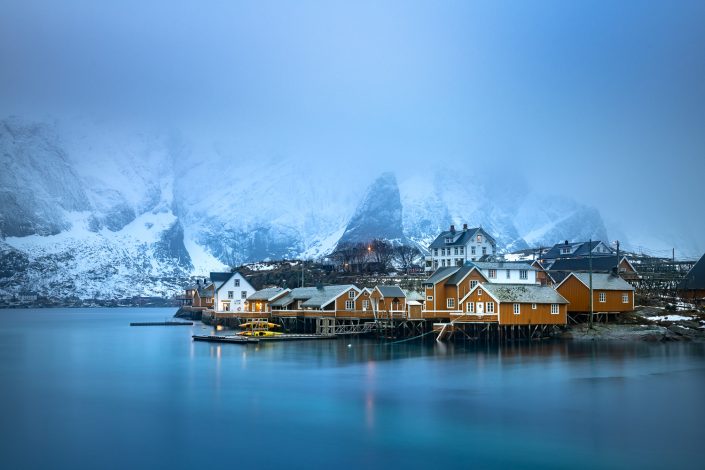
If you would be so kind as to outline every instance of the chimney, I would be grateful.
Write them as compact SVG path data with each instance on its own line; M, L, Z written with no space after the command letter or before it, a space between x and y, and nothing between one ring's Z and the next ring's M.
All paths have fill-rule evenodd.
M567 240L565 240L565 245L569 245L569 241Z
M450 227L450 232L454 233L455 231L455 227L456 226L452 225Z
M467 223L464 223L463 226L463 230L466 230L464 231L468 230L468 226Z

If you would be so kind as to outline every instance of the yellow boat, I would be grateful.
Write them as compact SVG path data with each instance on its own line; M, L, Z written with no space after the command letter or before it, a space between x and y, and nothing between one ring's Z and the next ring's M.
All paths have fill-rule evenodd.
M237 334L244 336L258 337L259 336L263 337L274 336L282 335L283 333L279 332L275 332L266 330L256 330L252 331L243 331Z
M249 328L278 328L281 326L280 325L272 323L265 321L250 321L252 322L247 322L239 325L242 329Z

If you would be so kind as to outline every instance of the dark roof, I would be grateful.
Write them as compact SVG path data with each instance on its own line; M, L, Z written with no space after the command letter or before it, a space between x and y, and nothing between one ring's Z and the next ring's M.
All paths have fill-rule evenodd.
M600 243L609 248L609 245L599 240L593 240L591 244L589 241L575 242L570 242L566 246L565 242L557 244L552 247L545 254L541 255L541 259L548 259L567 258L588 256L589 252L595 248ZM567 246L571 246L574 250L569 254L562 254L561 249ZM610 256L614 253L604 254L593 253L593 258L600 256Z
M275 300L271 304L272 307L285 307L297 300L303 300L302 306L309 307L322 307L343 293L350 289L356 287L353 285L333 285L335 286L307 287L296 288L292 290L287 294Z
M464 265L457 270L448 280L446 283L448 285L458 285L472 270L475 267L471 265Z
M403 290L398 286L378 285L376 287L382 295L383 297L388 298L405 298L406 296Z
M696 264L692 267L679 286L679 289L686 290L701 290L705 289L705 253Z
M225 282L231 278L235 273L231 272L211 272L210 274L210 278L211 282L216 283L221 283Z
M549 267L549 271L589 271L590 267L590 261L589 257L581 257L579 258L564 258L555 260ZM611 256L592 256L592 268L593 272L611 272L617 265L617 258L616 254ZM620 261L625 258L621 257Z
M529 263L521 261L498 261L492 262L470 261L466 261L467 265L472 266L476 266L478 269L483 270L496 269L494 270L504 269L525 270L530 271L534 271L538 270L529 264Z
M448 231L443 232L429 245L429 249L438 248L442 248L450 246L464 246L478 233L482 234L491 241L491 244L495 244L494 238L488 234L485 230L480 227L475 227L462 230ZM446 243L445 239L450 237L458 239L451 243Z
M443 280L453 274L457 272L461 267L443 267L437 269L423 284L435 284Z

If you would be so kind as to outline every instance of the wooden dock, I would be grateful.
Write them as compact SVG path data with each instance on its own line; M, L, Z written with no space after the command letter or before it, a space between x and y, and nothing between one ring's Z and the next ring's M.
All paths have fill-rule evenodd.
M230 335L226 336L222 335L193 335L192 338L194 341L198 341L218 343L250 344L257 343L261 342L259 338L255 338L247 337L239 335Z
M193 325L193 322L179 321L164 321L162 322L131 322L129 326L189 326Z
M313 340L336 339L335 335L301 334L281 334L283 335L271 336L251 337L240 335L193 335L192 337L194 341L199 341L221 343L225 343L246 344L264 342L264 341L271 342L292 341Z

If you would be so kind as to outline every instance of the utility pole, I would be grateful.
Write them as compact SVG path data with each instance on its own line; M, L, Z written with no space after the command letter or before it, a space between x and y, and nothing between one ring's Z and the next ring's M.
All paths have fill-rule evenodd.
M304 287L304 270L305 260L302 259L302 263L301 280L301 287Z
M617 257L617 262L616 260L617 265L616 267L617 271L616 272L619 277L620 267L620 260L619 256L620 248L620 244L619 240L616 240L617 252L616 251Z
M589 242L589 301L590 307L589 324L589 328L592 329L593 327L593 281L592 272L593 274L592 265L592 239Z
M675 262L675 248L672 248L672 262L676 263Z

